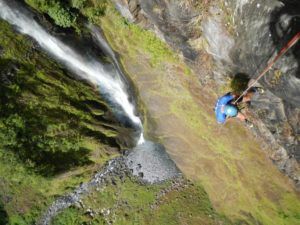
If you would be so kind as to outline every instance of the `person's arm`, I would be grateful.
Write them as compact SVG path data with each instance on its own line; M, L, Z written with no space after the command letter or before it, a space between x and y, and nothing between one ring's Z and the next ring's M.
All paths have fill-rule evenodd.
M235 103L236 99L237 99L241 96L240 95L232 93L233 99L232 98L232 103L230 104L237 105L237 103Z
M221 98L220 103L222 105L226 105L227 104L235 98L234 96L236 96L234 94L230 93L229 93L225 95Z
M236 98L240 96L234 93L231 93L231 97L232 95L234 100Z

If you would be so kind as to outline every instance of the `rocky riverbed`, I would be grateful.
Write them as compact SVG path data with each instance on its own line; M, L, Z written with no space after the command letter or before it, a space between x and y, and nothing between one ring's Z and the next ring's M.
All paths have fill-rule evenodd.
M72 206L81 205L83 196L87 195L94 189L100 189L104 186L115 182L113 181L117 179L122 180L129 176L136 176L144 185L165 182L172 179L176 180L179 176L183 179L180 172L173 161L169 157L161 145L147 141L143 144L139 145L129 152L127 156L116 158L108 162L100 172L96 173L91 181L87 183L83 183L72 192L64 196L58 198L46 211L37 224L44 225L50 225L52 220L60 213L64 210ZM176 187L178 187L177 182L173 182L173 185L168 188L171 190ZM168 191L162 190L159 198Z

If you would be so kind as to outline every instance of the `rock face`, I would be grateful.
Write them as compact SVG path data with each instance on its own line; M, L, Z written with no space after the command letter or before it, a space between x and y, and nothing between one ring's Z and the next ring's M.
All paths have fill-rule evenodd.
M126 159L126 163L129 168L135 176L139 176L143 180L150 183L161 182L178 176L180 173L174 162L170 158L162 145L158 144L148 141L143 144L139 145L130 152Z
M154 31L173 48L181 52L184 57L193 65L198 62L204 50L213 56L216 66L213 70L209 72L211 80L219 85L223 85L227 79L238 73L243 73L251 77L256 77L262 71L269 61L300 29L300 20L296 15L300 7L300 3L296 1L280 0L268 0L263 2L255 0L226 0L204 1L200 3L196 1L170 1L158 0L154 1L134 0L113 0L124 17ZM274 151L269 153L270 157L278 167L282 171L295 181L296 185L300 187L300 171L299 167L300 159L299 133L300 103L300 68L300 41L286 55L281 58L264 78L259 82L267 91L262 95L257 97L251 106L257 134L263 137L271 146ZM203 79L204 75L200 69L199 80ZM199 69L199 66L193 68Z
M279 168L295 181L299 188L299 180L300 176L299 171L300 154L299 137L299 102L300 90L299 67L299 61L300 41L284 56L279 60L265 77L260 80L261 85L268 90L265 94L258 97L252 104L253 110L259 120L257 121L262 121L266 129L262 129L262 124L258 125L258 132L263 135L272 146L274 151L271 155L271 159L277 164ZM271 58L275 56L293 37L299 30L300 23L299 18L295 17L295 10L300 8L300 4L292 1L265 1L261 3L257 1L229 1L228 7L233 13L232 18L236 23L231 25L235 26L235 32L233 38L235 43L232 49L228 52L232 65L224 63L223 66L232 74L243 73L247 74L251 77L256 77L266 66ZM272 135L275 142L269 139Z
M183 55L187 58L194 61L198 54L196 50L192 48L192 47L188 41L192 38L200 36L200 31L199 27L190 25L195 22L195 18L200 15L192 8L184 8L179 5L177 1L151 1L131 0L123 1L118 0L114 0L117 6L122 15L131 21L134 21L143 25L147 28L150 28L156 32L161 38L169 43L173 47L181 51ZM132 14L128 15L128 11Z

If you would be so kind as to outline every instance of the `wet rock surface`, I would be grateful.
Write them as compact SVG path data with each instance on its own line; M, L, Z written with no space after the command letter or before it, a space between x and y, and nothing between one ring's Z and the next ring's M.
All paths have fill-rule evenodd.
M191 24L196 23L199 13L192 8L182 7L177 1L152 1L130 0L125 1L121 0L114 0L117 8L123 16L133 22L139 23L139 24L156 32L159 37L167 42L174 48L179 51L189 60L195 60L198 55L197 51L193 49L189 41L190 38L194 39L200 36L200 29L196 26L191 26Z
M1 64L0 65L1 69L0 74L0 81L2 85L12 85L16 78L16 74L19 68L20 67L18 62L14 62L13 60L2 60ZM1 45L0 47L0 52L1 50ZM0 54L1 56L1 52Z
M143 180L150 183L161 182L165 180L173 178L179 175L181 173L177 167L166 152L163 146L159 144L148 141L144 143L136 147L130 152L126 158L126 164L131 171L133 175L140 177Z

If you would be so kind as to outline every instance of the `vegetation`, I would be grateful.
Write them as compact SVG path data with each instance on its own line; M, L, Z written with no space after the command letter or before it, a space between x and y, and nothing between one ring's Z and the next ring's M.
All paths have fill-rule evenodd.
M84 15L86 16L88 20L92 22L97 22L98 18L104 15L106 7L107 1L105 0L100 1L88 0L71 0L67 1L61 0L24 0L27 4L41 12L47 14L54 20L55 24L64 28L74 27L77 31L81 31L79 27L81 22L84 22L84 18L83 21L78 20L78 18L82 18L81 15L80 10L82 10Z
M183 184L174 186L171 182L165 184L155 185L143 185L137 182L132 178L128 178L123 181L119 180L115 180L115 185L110 185L103 188L99 192L95 189L83 199L84 208L71 208L58 215L52 223L54 225L91 224L105 224L110 222L117 225L126 224L137 224L141 225L148 224L158 225L165 224L187 224L191 225L206 224L230 224L230 222L223 217L219 215L214 211L206 193L200 186L196 186L186 181L181 181Z
M16 224L34 224L36 220L55 198L82 182L87 180L90 174L99 167L92 166L94 162L101 164L114 154L109 147L118 147L115 139L118 134L115 130L115 125L105 117L107 106L99 97L95 90L82 82L77 82L57 64L36 49L28 39L21 35L17 35L6 22L0 20L0 45L3 50L0 60L1 71L0 76L1 82L0 105L0 207L1 223ZM89 206L106 208L117 206L115 213L117 223L124 224L134 222L141 224L148 224L147 219L155 224L160 224L170 220L177 224L182 220L199 222L203 219L212 222L225 220L214 212L207 196L201 187L195 187L188 183L187 188L181 192L175 190L168 192L166 196L161 198L159 204L152 209L151 204L155 205L157 201L156 197L162 189L172 185L144 186L128 178L125 182L118 180L116 185L107 186L103 192L99 193L95 190L84 200ZM68 3L53 1L46 1L26 0L30 5L52 17L59 26L66 27L74 26L76 15L70 7L78 9L91 21L100 21L104 11L104 3L75 0ZM124 19L118 25L130 33L133 38L139 38L150 57L153 67L165 58L173 59L171 51L150 32L144 31L137 26L128 24ZM90 218L83 209L69 208L54 220L54 224L78 224L87 222L98 224L106 219L99 214L95 219ZM185 211L186 205L197 195L200 201L193 202ZM100 7L93 8L91 4L96 4ZM124 202L123 206L118 206L119 202Z
M82 30L79 25L86 20L85 18L92 23L97 24L101 23L101 19L106 14L114 14L118 19L110 24L114 29L123 32L121 36L139 42L142 47L149 55L152 65L158 64L166 58L170 58L174 57L169 48L160 40L156 36L153 32L147 31L138 26L127 21L116 13L115 9L105 0L100 1L90 0L72 0L68 1L58 0L25 0L27 4L41 12L48 14L54 21L58 25L62 27L73 27L80 33ZM130 50L132 51L128 54L135 55L133 52L141 50L136 47ZM119 43L122 43L121 39Z
M76 14L72 12L69 6L70 5L63 3L66 1L46 0L41 0L43 1L37 0L26 0L26 2L32 6L40 11L48 14L55 22L58 25L65 28L70 27L75 24L76 18Z
M0 116L0 138L1 142L0 147L13 152L28 165L36 170L48 175L65 170L77 165L82 165L90 162L88 155L90 151L85 145L85 140L92 138L98 139L99 138L106 139L108 144L116 146L113 137L117 135L113 128L109 129L101 127L101 113L99 117L99 109L104 114L108 109L104 102L98 97L98 93L84 83L80 83L71 78L56 65L40 54L33 52L31 56L25 57L20 55L17 49L9 48L9 51L4 51L4 55L0 60L1 71L2 77L0 98L2 102ZM17 38L9 38L12 34L8 25L1 21L1 27L7 27L0 33L4 40L0 45L4 47L14 46L20 43L18 39L22 40L24 45L21 51L27 46L29 52L31 47L29 42L25 42L19 35Z
M62 7L60 3L56 3L47 10L47 11L50 17L54 19L56 24L63 27L71 27L71 26L74 22L76 19L76 17L63 7Z
M91 23L95 23L99 22L99 18L100 18L105 15L106 11L107 4L107 0L102 0L104 1L91 1L88 5L87 7L82 8L81 12Z
M78 9L82 9L87 2L87 0L72 0L71 2L71 6Z
M8 223L8 217L7 213L4 208L4 206L2 202L0 202L0 224L2 225L3 223L3 225Z
M212 108L217 96L207 85L199 87L196 75L184 76L186 66L182 61L171 54L156 64L149 66L149 62L154 56L146 49L144 40L136 41L140 39L131 35L131 29L126 24L120 27L119 23L124 20L115 12L111 12L101 19L101 25L111 44L120 55L125 67L132 76L143 98L144 103L151 114L151 126L155 128L153 130L145 129L159 139L177 160L178 165L186 175L201 182L217 210L223 213L238 224L299 224L299 196L288 182L287 178L282 175L268 160L262 151L259 139L255 138L237 122L228 123L225 127L216 126L215 120Z
M153 67L159 67L160 64L166 60L173 62L176 62L177 57L168 46L164 42L157 38L153 32L143 29L139 26L135 24L130 23L120 15L116 11L111 5L107 5L106 10L107 14L112 20L102 17L98 17L97 22L101 27L111 31L106 33L108 39L112 38L116 41L112 42L117 45L116 47L120 48L125 43L131 43L130 48L126 48L126 54L136 60L138 59L139 54L145 55ZM121 35L112 36L116 31Z
M234 92L238 94L240 94L245 90L247 89L250 79L248 75L241 73L237 73L232 79L230 83L230 89Z
M42 193L45 193L52 183L48 180L31 172L21 163L17 160L14 154L0 150L0 164L1 162L0 171L0 200L3 204L2 212L0 215L5 215L0 217L0 224L33 224L41 211L45 209L46 204L50 204L53 199L52 195L47 197ZM1 219L6 221L6 223L2 223ZM63 190L55 190L59 193Z
M8 221L8 224L33 224L43 210L53 201L55 196L60 195L90 178L91 174L108 159L117 154L116 149L120 146L116 143L117 129L113 118L109 119L106 114L109 110L108 106L101 99L97 90L82 81L78 81L42 52L38 51L31 41L27 38L14 32L9 24L0 19L0 44L1 48L0 63L0 163L0 224Z
M0 21L0 45L3 49L0 62L1 72L1 92L0 148L0 222L12 224L33 224L47 206L58 196L84 181L108 159L114 154L109 147L117 147L115 125L104 116L108 110L106 104L99 99L97 92L83 83L75 81L58 65L36 49L28 39L14 33L7 23ZM300 219L299 212L299 202L296 195L284 179L279 176L274 168L265 163L266 159L259 152L259 145L236 124L228 124L229 128L215 129L210 109L206 106L212 101L202 102L211 96L201 89L201 99L194 96L187 87L192 88L197 81L191 76L179 76L190 72L187 68L164 43L156 38L154 34L127 22L108 4L104 1L88 0L84 1L26 0L26 2L38 10L51 16L49 12L53 2L59 5L57 11L62 9L66 12L59 25L76 26L82 14L91 21L101 25L114 48L120 52L124 64L134 77L141 76L145 79L144 88L148 90L155 85L154 89L147 93L151 98L155 95L155 105L161 105L166 117L153 113L156 122L169 122L165 129L172 128L165 133L157 129L165 137L178 137L178 142L172 146L182 161L181 167L185 173L201 181L219 211L242 224L298 224ZM92 209L93 217L86 208L70 208L61 213L52 224L99 224L113 221L118 224L228 224L228 221L214 210L202 186L185 183L182 188L168 189L173 184L151 185L142 185L128 178L124 181L118 180L100 190L95 190L83 199L84 204ZM179 134L191 145L181 146ZM179 151L179 148L188 149L188 153ZM53 18L57 24L59 19ZM160 98L167 99L164 103Z

